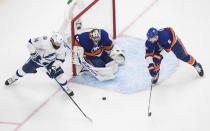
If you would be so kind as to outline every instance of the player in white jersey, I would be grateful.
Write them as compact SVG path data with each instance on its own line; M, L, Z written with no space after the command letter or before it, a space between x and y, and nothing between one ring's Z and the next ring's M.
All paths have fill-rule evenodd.
M64 73L63 68L62 70L61 65L65 60L66 54L68 46L64 40L63 39L62 35L58 33L55 33L50 37L45 36L31 39L30 39L27 44L28 49L30 53L30 57L28 61L19 69L16 72L13 76L6 80L5 85L10 85L19 79L27 74L32 73L36 73L38 68L46 68L48 76L53 79L56 79L57 81L63 89L67 92L69 96L73 96L74 94L73 92L68 86L67 76Z

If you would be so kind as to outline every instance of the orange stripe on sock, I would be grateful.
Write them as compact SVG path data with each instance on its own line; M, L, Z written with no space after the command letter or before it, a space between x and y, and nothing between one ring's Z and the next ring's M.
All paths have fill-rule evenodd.
M147 68L150 70L151 70L155 68L152 66L152 67Z
M155 70L159 70L160 69L160 65L156 66L155 65Z
M194 64L195 59L191 56L190 55L190 59L188 63L192 65Z
M154 59L155 58L159 60L161 59L161 57L157 55L154 55Z

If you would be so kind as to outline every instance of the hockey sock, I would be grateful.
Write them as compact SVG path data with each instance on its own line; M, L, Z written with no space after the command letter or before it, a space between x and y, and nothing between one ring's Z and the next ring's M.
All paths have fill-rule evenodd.
M68 84L68 82L66 78L67 78L65 74L62 74L57 77L56 78L57 81L64 90L68 93L73 92L71 91L73 90L69 89Z
M16 80L14 79L18 80L20 78L18 77L23 77L26 73L21 69L23 68L21 68L17 70L15 75L12 76L13 79Z

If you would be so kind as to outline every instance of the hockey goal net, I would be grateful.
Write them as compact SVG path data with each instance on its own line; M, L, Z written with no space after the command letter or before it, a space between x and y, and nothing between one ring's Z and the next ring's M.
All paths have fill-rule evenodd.
M74 40L75 33L76 34L78 34L94 28L105 29L109 34L110 38L115 39L116 39L116 27L115 8L115 0L83 0L84 4L84 9L79 12L73 19L71 22L71 34L72 44L72 48L73 50L75 38ZM75 22L79 19L81 19L82 23L82 27L80 30L76 30L75 26ZM76 71L75 66L73 63L73 53L72 55L72 75L74 76L76 75Z

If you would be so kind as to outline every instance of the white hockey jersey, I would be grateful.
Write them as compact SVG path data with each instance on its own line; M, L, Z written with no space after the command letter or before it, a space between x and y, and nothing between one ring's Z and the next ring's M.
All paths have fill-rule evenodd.
M63 41L59 49L54 49L50 41L50 37L44 36L41 37L39 37L30 39L27 45L28 49L30 53L34 53L36 52L41 56L41 60L37 61L34 61L38 64L42 66L46 66L48 65L52 62L54 62L53 64L57 69L65 60L67 49L69 46Z

